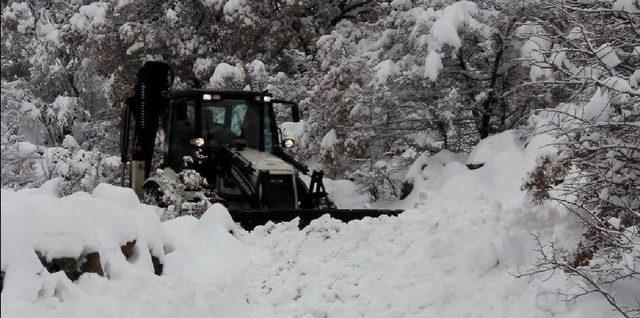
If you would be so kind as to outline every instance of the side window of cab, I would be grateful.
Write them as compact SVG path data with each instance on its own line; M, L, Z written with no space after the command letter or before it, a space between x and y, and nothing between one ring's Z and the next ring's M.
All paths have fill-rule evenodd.
M190 155L191 139L195 138L195 101L188 99L181 99L173 102L171 106L170 122L171 124L167 136L169 147L168 152L166 155L166 162L169 166L178 167L182 167L184 156Z

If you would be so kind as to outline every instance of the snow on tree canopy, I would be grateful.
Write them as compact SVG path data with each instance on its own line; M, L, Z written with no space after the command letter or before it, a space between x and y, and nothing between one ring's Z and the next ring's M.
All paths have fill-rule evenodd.
M64 139L61 146L67 149L76 149L80 147L76 140L70 135L65 135Z
M336 135L335 129L331 129L330 131L326 133L326 134L321 141L321 149L326 150L328 150L334 147L338 142L337 133Z
M396 64L392 60L388 59L381 62L374 67L374 69L376 72L376 76L378 83L384 84L391 77L397 74L399 70Z
M602 123L607 122L612 111L611 106L609 94L607 91L604 91L599 88L597 88L595 93L590 100L584 107L583 112L583 118L598 123Z
M468 1L459 1L448 6L434 13L432 9L421 12L417 20L418 22L413 32L417 32L422 24L432 19L434 15L438 17L431 25L427 38L419 37L418 42L426 41L428 48L428 54L425 60L425 65L424 76L434 82L437 78L439 73L442 69L442 62L439 54L442 50L444 45L448 45L452 47L456 50L461 47L461 39L458 32L461 27L465 26L476 29L482 28L482 24L473 17L479 13L479 8L475 3Z
M614 67L620 64L621 62L613 48L608 44L606 43L601 45L597 50L596 48L596 54L597 56L602 62L603 63L609 67Z
M442 60L440 54L433 50L429 48L429 52L425 60L425 67L424 76L428 78L432 81L436 80L440 72L443 68Z
M633 74L630 76L629 81L629 85L634 89L640 89L640 69L636 70L635 70Z
M457 49L461 46L461 40L457 30L463 25L466 24L472 26L478 23L473 17L479 12L477 4L469 1L460 1L449 6L443 9L438 19L434 22L429 34L430 35L429 46L435 50L440 50L445 43Z
M239 63L235 66L225 63L221 63L216 66L214 73L209 80L211 88L217 89L226 88L229 84L229 82L237 83L241 83L245 80L245 76L243 67Z
M33 120L39 117L41 114L39 110L34 103L28 100L24 100L23 102L22 100L20 112L27 116L29 119Z
M108 7L108 4L103 2L95 2L87 5L81 6L78 13L76 13L71 17L70 22L72 30L82 33L89 31L89 30L103 26L106 22L106 15Z
M166 20L172 24L176 23L179 20L177 14L175 10L171 9L167 9L165 12L165 18L168 19Z
M206 6L212 7L218 10L222 8L226 1L227 0L200 0L202 4L203 4Z
M613 10L617 11L621 11L629 13L640 13L640 5L639 5L637 0L618 0L613 3L612 8Z
M303 137L304 131L304 120L299 122L282 122L279 126L282 130L282 138L290 138L294 140L299 143Z
M245 24L249 24L252 22L249 18L251 13L250 8L247 4L245 0L227 0L223 7L223 12L225 16L225 21L231 22L237 19L242 21Z
M602 81L603 86L608 88L616 92L623 93L632 93L640 96L640 89L633 89L631 82L633 77L628 80L618 77L608 77Z
M547 62L543 53L545 51L550 49L553 43L546 37L546 33L543 27L537 24L528 23L521 26L516 29L516 33L520 36L529 38L522 44L520 51L521 56L526 60L522 62L525 65L530 65L529 76L530 80L534 82L543 79L548 78L551 74L551 70L546 66ZM556 55L550 59L555 65L562 62L561 55Z
M246 65L247 70L252 82L264 82L268 80L269 75L266 68L265 64L261 61L256 59Z
M194 74L200 78L204 78L207 76L211 75L211 73L214 69L214 63L212 59L210 58L197 58L194 63L193 66L193 70Z
M129 5L134 2L136 1L134 0L118 0L118 1L114 9L116 12L125 7Z
M77 97L61 96L57 96L52 105L52 109L56 110L58 123L61 127L72 122L75 113L78 102Z
M27 2L13 2L7 9L3 8L2 17L3 21L8 20L14 20L18 23L16 28L19 33L25 33L35 27L35 19L31 12L30 8Z

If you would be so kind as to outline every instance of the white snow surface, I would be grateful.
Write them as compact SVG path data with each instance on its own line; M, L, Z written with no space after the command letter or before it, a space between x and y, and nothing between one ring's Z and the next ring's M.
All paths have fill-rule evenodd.
M130 190L102 185L91 195L83 192L59 199L43 190L2 191L2 267L6 272L2 303L2 317L229 317L532 317L597 318L614 316L603 300L591 295L571 303L563 302L557 292L573 287L560 272L547 281L514 278L511 274L533 261L531 233L538 233L572 247L578 238L571 217L552 206L531 206L520 188L523 178L550 141L543 135L533 138L525 145L509 131L478 145L471 155L442 152L432 156L422 155L407 173L416 186L404 201L378 203L374 206L407 209L401 216L353 221L347 224L323 216L301 231L295 222L264 225L251 232L236 228L223 206L213 205L201 218L181 217L160 224L153 207L140 204ZM57 255L77 255L86 245L104 250L109 279L86 273L74 284L63 275L43 273L31 250L37 244L47 244L46 248ZM167 252L163 259L165 270L162 276L154 275L146 262L128 262L108 248L135 237L145 237L149 247L159 245ZM328 180L327 187L338 204L352 203L351 208L368 205L350 181ZM469 170L464 164L475 157L485 164L481 169Z
M518 146L517 135L512 130L504 133L490 136L480 141L477 147L472 150L467 160L467 164L482 164L492 159L497 152L508 151L511 149L517 149L522 146Z

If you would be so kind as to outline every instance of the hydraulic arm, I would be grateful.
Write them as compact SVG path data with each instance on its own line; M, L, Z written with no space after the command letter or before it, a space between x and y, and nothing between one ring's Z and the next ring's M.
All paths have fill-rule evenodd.
M123 165L129 159L128 155L130 135L129 131L131 117L134 121L133 143L131 149L131 166L130 185L140 197L143 183L150 173L151 161L154 153L155 139L158 129L160 115L167 109L168 101L166 94L172 85L174 77L172 69L166 63L150 61L145 63L138 73L134 96L127 99L123 116L121 149Z

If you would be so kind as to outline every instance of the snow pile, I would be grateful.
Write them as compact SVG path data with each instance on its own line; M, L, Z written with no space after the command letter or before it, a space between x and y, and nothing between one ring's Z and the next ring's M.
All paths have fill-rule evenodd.
M237 269L246 267L246 249L228 232L233 225L229 215L220 205L214 205L198 220L192 217L183 217L161 224L157 215L157 208L140 204L132 190L101 184L90 194L82 192L60 198L49 193L51 189L35 189L16 191L2 190L1 197L1 242L3 281L1 312L3 317L202 317L215 313L219 317L233 317L244 316L247 309L244 299L243 276ZM49 273L38 258L36 250L48 261L63 257L75 258L96 250L105 276L85 272L74 283L62 272ZM121 245L136 240L134 254L128 258L121 251ZM164 268L161 276L155 275L151 255L158 257Z
M402 202L386 203L387 207L408 208L401 216L355 221L346 224L327 218L318 219L300 232L293 223L267 225L242 236L242 240L254 248L247 281L250 285L248 300L263 316L280 317L560 317L610 317L611 313L602 300L595 297L587 297L575 303L564 303L556 291L571 288L560 274L545 282L516 279L510 274L533 261L531 233L541 233L552 239L558 239L570 246L576 242L574 224L568 215L549 206L531 207L520 188L523 178L540 154L548 151L545 136L533 138L526 146L509 131L480 144L470 156L443 151L434 156L421 156L408 172L415 184L414 192ZM465 166L467 160L485 163L481 169L470 170Z
M47 183L40 190L2 191L2 270L6 272L2 297L2 315L13 317L62 317L91 315L101 317L359 317L567 317L598 318L612 316L609 308L596 296L584 297L574 303L563 302L557 292L574 287L559 274L546 281L517 280L510 274L531 263L534 256L531 234L538 233L572 248L578 239L572 217L551 206L531 206L520 188L523 179L539 157L550 153L549 136L539 135L523 143L513 131L485 138L469 155L444 151L432 156L422 154L407 172L407 180L415 184L412 193L403 201L378 203L378 207L407 209L402 215L344 223L323 216L301 231L295 222L268 224L249 233L237 228L224 208L217 204L210 207L200 219L184 216L160 224L155 207L141 205L131 190L100 184L92 194L78 193L62 198L54 197L55 184ZM43 267L33 250L40 251L48 258L77 256L99 250L106 277L86 273L73 283L61 272L50 274ZM346 208L367 207L367 195L357 195L355 183L344 180L326 180L326 186L337 205ZM127 259L120 251L120 246L136 239L135 257ZM151 255L158 255L163 265L162 276L154 275ZM470 171L466 164L484 164Z
M123 265L126 261L119 248L129 242L136 241L136 265L151 265L151 254L163 261L163 237L160 230L160 224L153 207L147 206L131 209L135 205L139 205L135 193L101 183L95 190L93 195L81 192L60 199L44 190L23 190L17 192L2 190L2 259L1 269L6 273L2 297L17 297L21 300L34 301L43 294L55 297L56 284L68 284L64 275L47 275L35 251L48 261L58 258L78 258L92 252L99 252L108 276L118 276L125 270ZM53 283L47 280L58 281Z
M480 141L480 142L471 152L467 160L467 164L476 165L483 164L486 162L491 160L495 155L497 153L505 151L507 152L511 149L518 149L518 141L515 132L511 131L507 131L507 132L500 134L490 136Z

